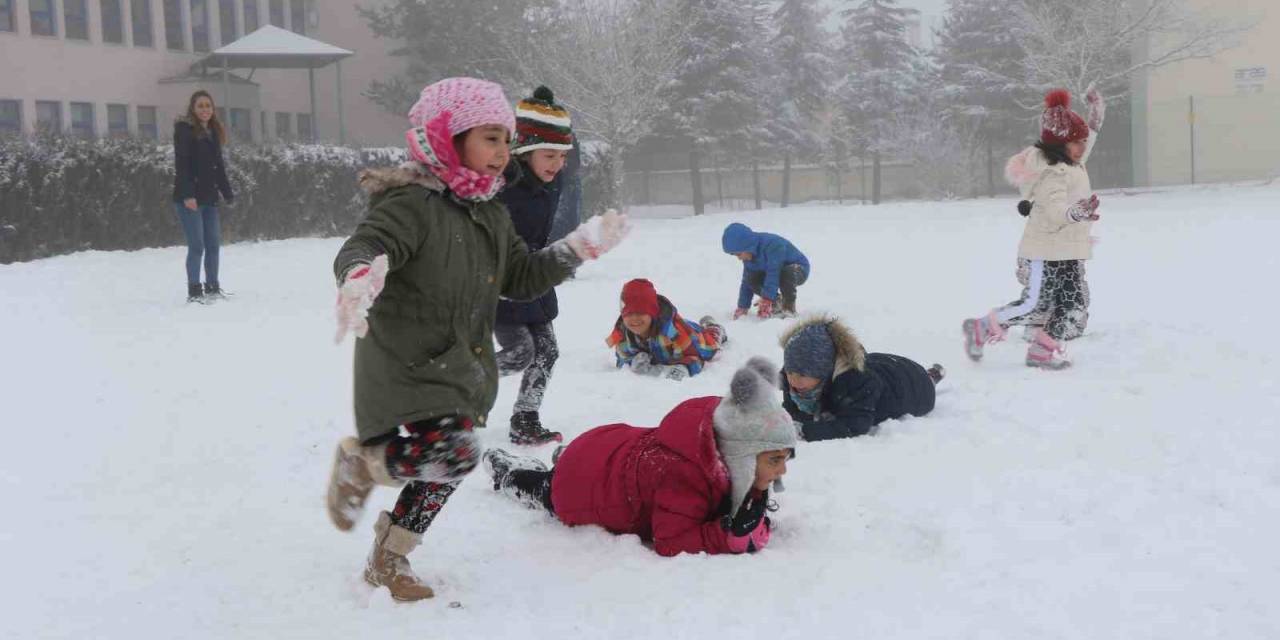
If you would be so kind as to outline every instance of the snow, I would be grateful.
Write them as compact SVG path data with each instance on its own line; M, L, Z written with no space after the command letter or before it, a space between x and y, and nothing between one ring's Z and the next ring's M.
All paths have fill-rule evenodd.
M730 345L700 376L676 383L615 371L605 345L622 282L646 276L689 317L729 315L736 297L739 263L719 251L720 230L731 220L786 235L810 256L815 271L798 298L803 310L841 313L871 348L948 366L934 414L889 423L873 438L804 444L791 464L771 545L751 557L658 557L633 538L568 527L495 495L480 474L464 483L411 560L439 594L429 602L401 605L359 581L376 509L391 506L395 492L379 489L354 534L333 530L321 504L334 445L350 432L351 341L334 348L332 261L339 239L305 239L224 247L222 281L237 295L210 308L183 304L182 248L86 253L1 267L5 460L0 467L0 563L5 569L0 638L580 637L1013 638L1270 638L1280 634L1273 593L1280 587L1280 466L1280 415L1274 288L1280 188L1242 187L1103 194L1097 258L1088 265L1094 308L1090 334L1069 346L1078 366L1062 373L1028 370L1018 340L993 347L980 366L963 358L960 320L1016 297L1014 252L1022 224L1011 199L841 207L829 205L680 219L638 219L627 241L561 288L561 356L542 415L569 436L614 420L651 425L683 398L724 393L733 370L757 353L779 360L780 321L729 321ZM518 379L506 378L483 441L502 446Z

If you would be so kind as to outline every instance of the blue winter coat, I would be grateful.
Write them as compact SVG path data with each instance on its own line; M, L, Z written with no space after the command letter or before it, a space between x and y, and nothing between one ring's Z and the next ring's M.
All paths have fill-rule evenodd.
M754 257L744 265L737 307L743 309L750 307L753 294L748 277L750 272L765 272L765 277L762 289L762 297L777 301L781 269L786 265L800 264L807 278L810 268L808 258L788 240L775 234L754 231L742 223L734 223L725 228L722 239L723 252L732 253L750 252Z
M540 250L548 245L559 202L562 176L558 175L551 183L544 183L518 160L512 162L507 171L508 186L499 194L498 199L506 206L517 233L525 242L530 253ZM496 322L504 324L533 324L549 322L558 317L558 301L554 287L540 298L526 303L504 299L498 302Z

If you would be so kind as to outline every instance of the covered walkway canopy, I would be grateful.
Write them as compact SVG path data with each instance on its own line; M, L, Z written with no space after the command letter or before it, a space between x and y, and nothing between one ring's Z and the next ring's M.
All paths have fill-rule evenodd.
M311 138L316 140L316 95L315 70L336 63L337 83L336 88L339 135L338 141L345 144L345 123L344 116L341 60L353 56L353 52L271 25L267 25L237 40L214 51L194 65L206 71L210 69L221 69L223 82L224 102L229 107L228 93L229 73L231 69L250 69L250 79L255 69L307 69L310 89Z

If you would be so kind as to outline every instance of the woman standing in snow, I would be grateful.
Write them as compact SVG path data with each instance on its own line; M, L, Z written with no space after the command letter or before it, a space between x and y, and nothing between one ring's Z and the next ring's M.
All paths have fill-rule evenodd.
M561 172L574 142L570 116L566 110L554 102L554 94L546 87L540 86L527 98L516 105L516 141L512 152L516 161L509 164L505 176L508 185L498 196L506 207L516 230L531 252L547 246L561 195ZM558 316L558 301L554 288L536 300L527 302L501 300L498 305L494 335L502 349L496 356L500 375L523 374L510 423L509 440L518 445L536 445L562 441L562 434L543 427L539 412L559 351L552 321Z
M340 250L333 265L339 286L338 306L339 340L349 331L355 334L354 401L357 436L339 442L328 490L327 505L330 518L339 530L351 530L375 484L401 489L395 508L380 514L363 578L371 585L388 587L394 599L409 601L432 597L433 591L415 575L407 558L458 486L480 460L480 446L472 427L485 422L497 392L497 368L493 351L492 333L498 298L533 299L565 279L582 261L597 257L617 244L626 232L625 217L612 212L596 217L545 249L530 253L495 196L501 190L516 118L499 85L470 78L450 78L426 87L410 112L409 161L395 168L362 172L359 182L371 195L369 212Z
M1092 87L1087 94L1089 109L1087 122L1070 109L1071 95L1065 90L1053 90L1046 95L1039 142L1011 158L1006 167L1006 179L1019 188L1024 200L1030 201L1030 211L1018 252L1020 267L1028 271L1022 297L981 317L966 319L962 325L967 355L976 362L982 358L985 345L1002 340L1008 327L1015 325L1039 325L1031 335L1025 362L1027 366L1056 370L1071 366L1061 342L1080 335L1088 319L1088 290L1084 278L1084 261L1092 257L1091 226L1098 218L1099 199L1093 194L1085 164L1096 141L1106 111L1100 94Z
M230 205L234 197L225 169L222 146L226 141L225 130L217 116L213 99L207 91L199 90L190 97L186 115L175 122L173 137L175 165L173 203L183 229L187 244L186 270L188 287L188 302L205 303L225 297L218 280L220 244L218 209L218 195ZM205 271L205 283L201 285L200 272L202 257Z
M773 525L765 514L769 507L769 487L779 492L787 461L794 455L796 432L788 415L778 407L774 364L762 358L753 358L733 376L728 396L694 398L677 405L655 429L616 424L593 428L572 441L549 470L537 459L513 456L499 449L490 449L483 458L496 490L536 508L543 508L567 525L596 525L618 534L634 534L651 543L659 555L672 556L682 553L752 553L767 546Z

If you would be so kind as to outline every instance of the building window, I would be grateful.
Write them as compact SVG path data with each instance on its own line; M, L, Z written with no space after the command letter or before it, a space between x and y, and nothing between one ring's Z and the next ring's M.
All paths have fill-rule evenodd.
M129 134L128 111L128 106L121 104L107 104L107 114L108 134L112 137L127 137Z
M270 24L281 28L285 28L285 19L284 0L269 0L269 14Z
M206 0L190 0L190 9L193 50L197 52L208 52L210 47L208 6Z
M14 8L15 0L0 0L0 31L12 32L16 31L16 27L14 15Z
M36 126L37 132L42 133L54 134L61 133L62 129L62 114L61 103L57 101L36 101L35 105L36 109Z
M95 136L94 109L92 103L76 102L70 102L71 129L71 133L76 136L90 138Z
M86 0L64 0L64 11L65 37L71 39L88 40L88 13Z
M258 4L257 0L244 0L244 34L252 33L258 29L260 25L259 12Z
M298 139L307 142L313 142L315 132L313 127L313 123L311 115L307 113L300 113L296 115L297 127L297 135Z
M290 10L291 28L294 32L305 35L306 31L306 2L303 0L290 0Z
M171 50L181 51L185 50L184 35L181 0L164 0L163 5L166 47Z
M219 11L220 41L224 46L240 38L236 28L236 9L235 0L219 0Z
M55 4L54 0L29 0L29 9L32 35L57 36L56 23Z
M152 29L151 0L131 0L132 37L134 47L150 47L154 45Z
M0 135L21 135L22 131L22 103L18 100L0 100Z
M102 41L107 43L124 44L123 18L121 4L121 0L100 0L101 27L102 33Z
M138 135L153 140L158 139L157 112L156 107L150 106L138 106L136 114L137 127Z
M230 130L235 139L239 141L248 142L252 141L251 119L249 110L242 108L232 108L230 111Z
M275 115L275 136L280 139L290 139L292 136L291 125L291 114L278 111Z

